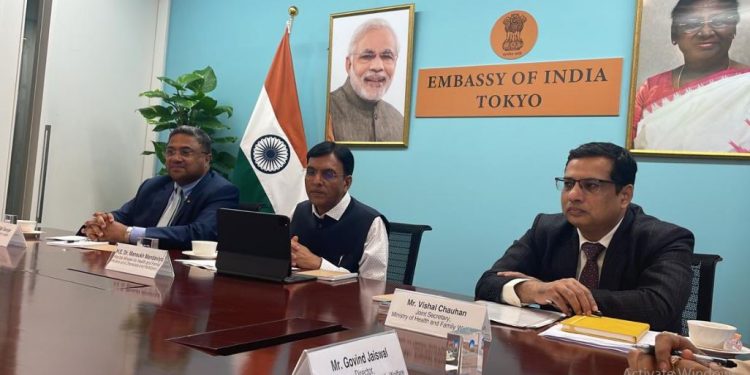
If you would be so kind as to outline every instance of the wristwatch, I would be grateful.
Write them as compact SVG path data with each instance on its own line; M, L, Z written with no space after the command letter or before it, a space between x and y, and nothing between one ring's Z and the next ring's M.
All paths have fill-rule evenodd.
M128 226L125 231L126 237L124 242L126 243L130 243L130 239L133 228L132 226Z

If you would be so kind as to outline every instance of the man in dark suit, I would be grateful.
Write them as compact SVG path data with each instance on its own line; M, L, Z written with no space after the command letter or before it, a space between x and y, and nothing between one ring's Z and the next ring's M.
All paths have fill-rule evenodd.
M689 296L692 272L689 264L695 239L690 231L647 215L632 200L637 165L628 151L611 143L588 143L570 151L563 178L555 178L561 193L562 214L538 214L532 226L522 238L514 242L504 255L478 281L475 292L476 298L520 306L527 304L552 305L567 314L590 314L598 311L608 316L650 323L652 330L678 330L680 325L680 317Z
M126 203L118 210L111 212L97 212L84 225L81 232L92 239L128 243L135 243L139 237L159 238L159 247L165 249L190 249L192 240L215 240L217 236L216 211L220 208L234 208L238 206L239 193L237 188L215 172L210 170L211 152L211 139L203 130L190 126L179 126L170 133L168 144L165 152L168 175L154 177L143 182L133 199Z

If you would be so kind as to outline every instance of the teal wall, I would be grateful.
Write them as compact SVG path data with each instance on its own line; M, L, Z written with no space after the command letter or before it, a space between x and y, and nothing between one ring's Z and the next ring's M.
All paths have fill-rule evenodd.
M500 15L519 8L534 15L540 27L537 46L517 62L534 62L615 57L625 58L619 117L468 118L438 119L410 119L410 142L408 149L357 149L352 195L382 211L392 221L427 224L434 228L424 236L416 272L415 285L472 295L477 278L528 228L537 212L559 212L559 196L552 178L561 175L568 150L588 141L609 141L624 145L636 1L577 0L573 1L545 0L472 1L461 5L453 0L416 1L416 17L413 88L420 68L503 64L488 44L490 30ZM718 265L713 319L738 325L746 337L750 337L750 297L744 276L750 263L750 163L738 161L650 158L638 157L639 170L634 201L644 206L648 213L691 229L697 237L696 252L719 253L725 260ZM166 75L173 76L211 64L217 72L219 83L216 98L235 107L235 115L230 121L233 135L242 135L283 32L289 3L272 1L222 0L172 0ZM400 4L386 1L296 0L301 13L294 22L291 44L303 118L309 146L323 140L326 99L329 17L331 13ZM411 102L413 114L417 94L414 88Z

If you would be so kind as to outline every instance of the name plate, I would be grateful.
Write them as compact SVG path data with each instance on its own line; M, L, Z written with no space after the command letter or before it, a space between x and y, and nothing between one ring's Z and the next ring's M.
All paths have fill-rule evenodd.
M408 373L396 332L388 331L317 348L304 350L293 371L293 375L332 374L338 375L343 374L347 375L374 374L404 375Z
M16 224L0 223L0 247L16 246L25 248L27 246L22 232L18 228Z
M117 248L113 255L109 260L105 268L107 270L116 271L150 278L154 278L157 274L174 277L174 273L169 255L166 250L162 250L130 245L128 244L118 243Z
M485 341L492 341L491 331L486 306L471 302L461 301L439 296L416 292L396 289L393 296L385 323L386 326L413 331L429 335L446 338L449 332L465 327L481 330Z

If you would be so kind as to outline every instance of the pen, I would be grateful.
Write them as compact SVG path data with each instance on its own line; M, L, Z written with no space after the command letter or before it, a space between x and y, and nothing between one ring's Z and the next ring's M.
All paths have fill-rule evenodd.
M707 366L711 363L716 363L726 368L733 368L737 366L735 362L727 359L694 353L695 360L701 364ZM655 350L653 345L647 344L637 344L633 346L647 354L654 354ZM674 350L670 353L673 355L682 357L682 350Z

